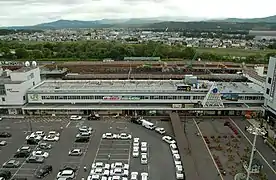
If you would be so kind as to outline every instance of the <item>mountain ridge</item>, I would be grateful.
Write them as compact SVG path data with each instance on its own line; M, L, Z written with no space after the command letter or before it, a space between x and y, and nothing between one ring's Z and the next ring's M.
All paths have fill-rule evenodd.
M152 27L156 26L157 23L164 24L184 24L188 22L207 22L230 23L276 23L276 15L262 18L252 18L242 19L238 18L216 19L197 18L183 17L164 17L142 18L119 19L105 19L88 21L76 20L66 20L62 19L55 21L44 23L39 24L31 26L18 26L4 27L0 27L2 29L53 29L86 28L116 28L139 27L143 27L147 26Z

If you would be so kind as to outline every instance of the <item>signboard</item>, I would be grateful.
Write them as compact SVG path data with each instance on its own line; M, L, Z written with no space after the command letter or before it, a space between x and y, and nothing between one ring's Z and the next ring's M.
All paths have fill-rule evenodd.
M121 96L123 97L115 96L109 96L107 97L103 97L103 100L115 101L120 100L140 100L140 97L132 96Z
M227 94L223 94L221 97L222 100L237 101L239 100L239 95L237 94L233 94L229 93Z
M38 94L30 94L29 97L32 101L38 101L39 99L39 98Z
M177 88L177 90L184 91L191 91L191 86L187 85L178 85Z
M111 100L111 101L115 100L119 100L121 99L117 96L109 96L107 97L103 97L103 100Z

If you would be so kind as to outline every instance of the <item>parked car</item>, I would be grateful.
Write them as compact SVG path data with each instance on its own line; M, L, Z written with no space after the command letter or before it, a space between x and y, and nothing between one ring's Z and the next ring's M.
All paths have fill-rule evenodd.
M141 180L148 180L148 173L144 172L142 172L141 175Z
M20 166L20 162L17 160L11 159L13 160L10 160L4 163L2 167L5 168L18 168Z
M76 141L74 142L85 143L89 142L90 138L91 137L87 137L82 136L78 137L74 140Z
M18 152L31 152L31 148L28 146L23 146L16 151Z
M133 137L129 134L125 133L122 133L118 135L118 138L124 140L128 140L132 138Z
M100 115L96 113L92 114L91 113L88 117L88 120L100 120Z
M117 139L118 137L118 135L116 134L110 133L106 133L102 135L102 138L105 139Z
M116 162L111 164L111 169L119 168L128 170L129 168L129 164L125 164L121 162Z
M52 145L45 142L41 142L43 143L39 143L38 149L42 149L45 150L53 148L52 147Z
M155 128L155 131L162 135L166 133L165 129L160 127L156 127L158 128Z
M61 134L55 131L50 131L49 130L48 135L57 136L59 137L60 135Z
M91 135L91 133L89 132L81 132L77 134L76 137L76 138L81 137L90 137Z
M59 179L66 180L72 178L72 180L75 176L75 174L76 170L69 167L68 167L61 169L58 173L56 178Z
M168 143L169 144L175 144L176 142L172 137L168 136L164 136L163 135L162 140Z
M139 140L141 139L137 138L134 138L133 141L133 147L139 147Z
M0 170L0 177L4 179L2 180L7 180L11 178L12 176L11 172L7 170Z
M70 115L70 120L82 120L82 116L76 115L72 115L71 117Z
M49 136L46 136L42 139L45 141L59 141L59 136L51 135L47 135Z
M21 151L23 152L16 152L14 155L15 158L26 158L30 156L30 152L26 151Z
M0 140L0 146L6 146L7 145L7 141L2 140L1 142Z
M138 124L141 125L142 123L142 122L139 118L133 117L130 119L132 123Z
M141 153L141 164L145 165L146 164L148 163L147 153Z
M107 169L105 170L110 170L110 164L105 163L101 162L96 162L92 164L92 169L98 168Z
M26 161L28 163L43 163L45 159L44 157L40 156L41 157L35 156L31 156L27 158Z
M138 157L139 155L139 147L133 147L132 157L133 156L134 157Z
M43 131L37 131L36 130L35 135L43 137L45 136L45 132Z
M32 156L39 157L48 158L49 157L49 153L44 151L33 151L32 154Z
M148 147L147 142L141 142L141 152L147 152Z
M70 155L68 156L81 156L83 153L81 149L74 149L70 150L68 154Z
M91 134L92 129L93 131L92 127L85 126L81 126L80 128L79 126L79 132L90 132Z
M27 144L30 145L38 145L40 141L40 140L32 138L30 138L27 140Z
M139 173L137 172L131 172L131 179L129 180L138 180L138 177Z
M42 136L38 135L35 133L31 133L31 134L26 136L26 140L32 139L33 140L39 141L42 140Z
M53 168L51 165L45 165L43 166L36 171L35 173L35 177L40 179L48 175L52 172Z
M0 132L0 138L8 138L12 136L12 134L8 132Z

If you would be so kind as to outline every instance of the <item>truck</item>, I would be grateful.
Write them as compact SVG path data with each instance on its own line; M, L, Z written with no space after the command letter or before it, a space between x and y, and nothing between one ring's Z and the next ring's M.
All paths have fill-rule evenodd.
M141 122L142 122L142 126L144 126L146 128L151 130L155 129L156 126L152 123L144 119L142 119Z

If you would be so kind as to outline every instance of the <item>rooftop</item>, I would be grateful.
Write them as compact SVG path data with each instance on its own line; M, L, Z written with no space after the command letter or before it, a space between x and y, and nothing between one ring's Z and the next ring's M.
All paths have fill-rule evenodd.
M67 93L87 92L91 93L92 92L173 92L177 92L177 85L183 84L183 80L46 80L34 87L29 90L29 92L50 93L58 93L62 92ZM253 83L249 83L237 82L233 83L225 82L218 82L217 84L219 89L221 93L262 93L264 90L259 86ZM209 90L201 86L204 84L210 85L209 81L199 81L199 89L192 88L192 92L206 92Z
M27 67L25 66L21 68L13 71L11 72L27 72L33 69L38 68L36 67L31 66Z

